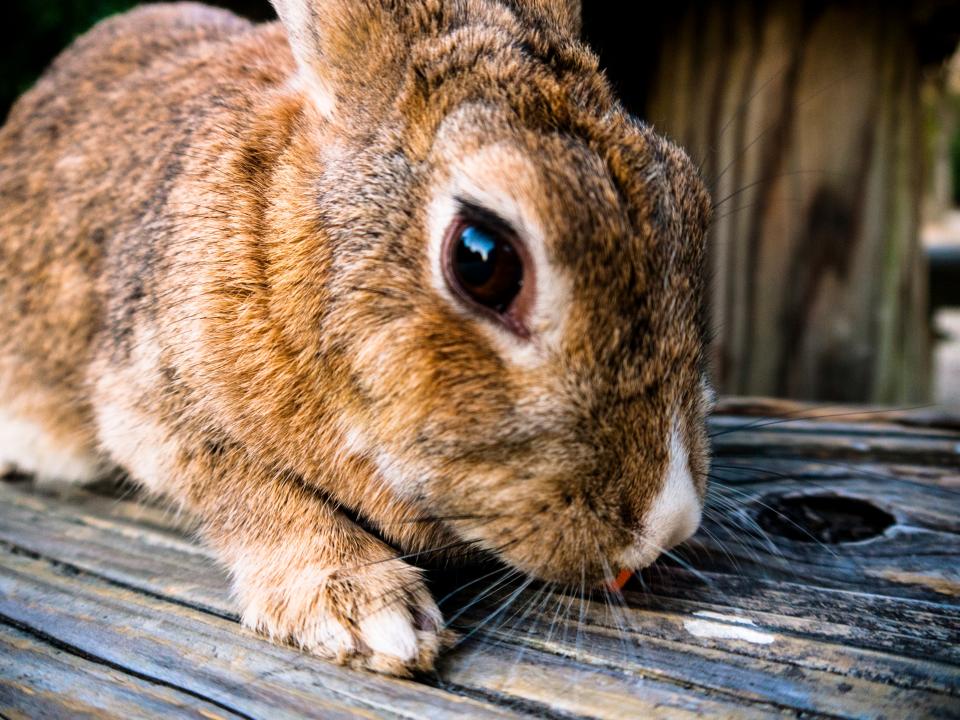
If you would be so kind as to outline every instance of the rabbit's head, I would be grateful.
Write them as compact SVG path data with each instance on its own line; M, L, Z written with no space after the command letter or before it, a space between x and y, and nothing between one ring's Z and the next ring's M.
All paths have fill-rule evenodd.
M314 389L302 384L277 392L299 395L297 413L313 405L316 423L335 425L338 457L359 459L373 467L382 485L376 503L394 498L527 573L559 581L599 581L624 568L639 568L694 532L699 522L707 469L704 282L704 240L711 206L694 166L682 151L630 116L616 100L593 55L578 38L579 12L575 2L506 0L275 0L297 61L296 86L307 100L317 152L314 176L283 191L313 194L288 212L286 237L298 239L297 258L288 259L282 304L294 335L288 377L322 376Z

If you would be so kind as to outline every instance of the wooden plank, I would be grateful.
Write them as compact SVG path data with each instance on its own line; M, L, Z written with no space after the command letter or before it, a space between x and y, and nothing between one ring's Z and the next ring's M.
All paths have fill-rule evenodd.
M0 555L0 621L55 641L70 651L202 698L234 713L254 717L394 718L445 717L506 717L518 714L408 681L352 671L266 641L238 629L235 623L187 607L124 589L66 567L8 552Z
M784 630L827 642L838 642L866 649L882 650L904 656L960 664L960 616L954 606L802 584L794 577L793 582L760 578L746 574L727 574L717 571L701 570L691 573L679 568L672 568L669 574L661 574L641 592L630 595L631 605L681 613L703 610L731 615L746 613L759 618L765 627Z
M549 618L550 632L547 618L531 612L525 619L528 627L540 630L522 638L499 631L480 632L481 637L495 637L509 652L522 657L521 646L568 660L560 677L541 670L541 683L516 682L517 669L480 660L474 651L470 663L456 662L458 654L452 655L456 677L441 676L441 681L455 683L460 688L482 694L526 693L525 701L541 702L546 678L561 685L565 676L586 674L619 666L619 694L611 692L613 707L631 701L630 689L637 677L656 678L667 685L663 696L677 698L680 684L695 689L687 694L723 707L721 700L752 703L757 712L773 712L779 704L801 708L809 712L832 712L833 697L843 686L845 707L862 714L885 703L894 708L905 702L918 703L934 711L957 700L940 696L954 691L955 668L897 656L889 645L881 653L860 651L851 640L864 635L855 627L828 627L816 613L803 624L776 611L758 615L760 631L778 633L776 652L750 653L739 647L701 642L682 627L683 621L697 620L696 611L718 611L716 595L740 606L740 597L711 591L671 613L644 603L645 595L630 594L629 627L625 632L616 627L612 617L598 623L596 605L588 603L584 612L585 625L577 632L570 626L581 618ZM102 519L87 528L85 537L70 536L57 548L42 538L56 535L41 526L58 516L56 508L46 508L37 516L24 515L18 529L7 519L0 526L0 538L30 544L34 551L54 552L61 559L72 554L94 572L114 572L116 563L100 554L70 550L79 546L108 547L112 542L90 538L90 532L109 533L109 523ZM178 601L191 604L205 568L182 564L180 574L166 577L166 585L161 587L152 579L156 573L138 563L131 564L130 572L140 571L140 578L126 574L123 583L141 583L151 592L171 593ZM870 668L870 679L865 681L849 675L850 668ZM136 541L150 544L152 531L145 531ZM132 550L137 558L150 558L151 550ZM166 573L178 563L161 561ZM915 688L896 687L900 677ZM213 586L206 589L206 595L217 596ZM159 552L170 545L164 537ZM852 647L837 646L838 638ZM909 603L901 603L899 610L909 609Z
M584 603L536 586L516 594L514 608L483 626L442 662L437 675L389 689L410 703L397 714L414 714L420 692L437 693L444 702L470 702L483 711L556 717L681 716L768 716L801 712L817 716L881 717L911 714L960 717L960 600L951 593L950 574L959 567L958 468L944 461L943 443L960 437L948 429L890 421L803 420L743 430L721 417L718 444L740 432L769 443L770 457L732 452L716 459L728 496L735 499L738 511L756 513L750 501L813 493L858 498L885 508L897 523L875 540L829 546L772 536L763 542L744 532L719 543L720 528L710 522L678 560L659 563L626 589L627 606L614 612L598 596ZM303 709L317 689L299 675L278 671L316 662L344 683L357 675L252 637L237 628L225 578L206 552L183 535L184 525L153 508L81 492L68 499L38 495L25 485L0 484L0 543L15 554L0 561L0 573L20 572L0 592L41 580L36 598L54 596L66 609L29 608L67 646L91 633L79 616L113 614L118 595L129 620L146 628L125 657L140 662L134 651L168 645L168 635L190 635L195 623L207 627L199 636L205 643L185 663L189 668L218 643L222 659L246 650L249 643L270 648L271 661L240 664L252 685L264 674L282 706ZM898 463L849 460L848 442L897 442ZM324 708L347 713L371 711L363 701L324 679L319 695ZM187 689L215 702L233 698L230 684L222 697L203 693L237 674L215 662L211 671ZM457 620L467 633L496 609L496 593ZM243 694L230 707L243 713L258 705ZM449 617L467 602L456 598L445 605ZM9 562L37 562L28 572L8 567ZM113 645L122 645L122 632L113 626ZM84 599L81 608L69 606L77 592ZM437 586L437 594L446 594L447 575ZM802 454L813 447L819 455L815 460Z
M53 498L18 492L8 485L0 484L0 541L35 555L67 563L78 569L91 572L122 586L130 586L159 597L185 599L192 607L235 620L239 615L230 595L227 575L204 547L167 529L137 524L128 518L135 508L127 507L133 503L93 497L75 506L76 492L68 505Z
M743 482L765 482L788 478L796 480L808 480L812 483L827 480L843 480L854 477L900 483L908 487L941 488L948 490L944 497L954 500L960 490L960 468L948 466L928 465L917 465L915 457L904 463L888 463L867 461L854 463L831 459L816 460L786 457L759 458L747 456L732 455L714 459L712 468L734 469L733 474L725 473L720 484Z
M800 422L788 426L765 428L763 432L741 429L714 435L712 440L715 454L720 457L735 455L752 457L761 460L768 457L793 457L809 460L829 459L840 462L909 462L921 457L926 464L960 467L960 440L954 435L940 437L898 432L887 433L827 434L820 428L804 432Z
M738 423L752 423L758 418L793 422L796 418L817 422L843 422L849 430L874 423L894 424L909 428L931 428L955 432L960 429L960 413L948 407L929 405L900 408L884 406L858 406L826 405L783 398L755 396L724 396L719 399L711 422Z
M853 466L847 463L827 461L805 461L801 466L785 464L771 465L755 458L731 463L725 458L714 463L712 474L716 480L714 489L731 497L778 497L782 499L802 494L814 495L819 492L826 495L839 493L874 505L893 517L896 524L915 524L930 530L957 532L960 525L956 513L950 512L960 497L960 489L952 487L952 479L949 474L920 476L903 472L903 467Z
M191 553L176 561L183 549L170 541L166 533L128 524L129 509L108 501L101 506L118 511L119 520L89 512L97 503L94 499L85 503L87 512L73 516L69 507L63 508L55 499L22 495L0 485L0 543L29 553L53 559L115 583L169 599L184 606L205 610L223 617L236 616L229 599L227 579L219 572L210 572L207 562L197 562ZM571 687L570 682L597 674L608 713L619 707L644 707L649 713L664 708L722 716L746 712L741 703L696 692L674 684L648 680L642 698L636 697L638 678L573 663L541 663L538 671L539 683L518 683L518 666L500 666L486 653L477 652L475 645L467 645L438 677L438 682L481 697L504 697L512 692L509 702L542 703L548 696L547 687ZM586 714L596 691L583 694L573 693L564 701L567 708L579 707ZM762 716L774 711L758 709L751 714ZM116 552L122 542L123 553Z
M12 718L91 718L111 718L126 719L135 717L217 719L237 719L246 717L167 686L144 680L114 668L76 656L9 626L0 624L0 716Z
M560 619L535 610L524 614L522 628L506 627L486 632L507 644L521 644L592 665L617 668L647 677L656 677L714 691L721 695L815 714L859 717L896 716L909 707L923 716L946 712L960 704L960 686L955 665L902 657L892 653L867 651L832 640L820 641L776 623L776 616L763 617L743 612L716 614L708 612L665 613L634 606L632 597L629 605L613 613L595 603L586 603L583 613Z
M833 590L788 582L764 580L698 571L699 577L676 568L643 591L627 590L630 607L685 616L706 612L735 617L747 616L764 628L818 642L879 651L901 658L912 658L939 663L936 669L941 679L934 687L952 692L956 682L956 665L960 665L960 649L955 642L960 635L957 614L939 605L928 606L912 601L908 603L865 593Z
M612 666L599 667L574 661L567 657L525 646L518 647L512 642L480 635L476 641L449 655L442 661L439 671L443 686L476 691L481 687L487 696L503 698L507 702L517 697L540 703L554 712L570 716L610 719L659 717L682 718L753 718L780 717L793 714L781 708L761 704L749 705L735 699L706 696L695 688L687 689L651 676L634 674Z
M736 573L747 576L788 580L798 577L823 587L855 589L880 594L948 602L960 596L960 518L957 513L958 493L955 488L921 477L912 477L874 469L858 472L857 467L826 465L832 472L819 477L816 462L793 466L782 463L774 469L766 469L764 463L752 457L741 466L717 463L712 474L723 481L712 488L713 510L708 511L704 530L688 547L687 558L705 557L700 569ZM867 541L832 544L820 542L816 536L805 537L794 520L782 512L784 498L801 506L807 498L852 499L889 513L891 525ZM760 515L779 524L786 534L773 534Z

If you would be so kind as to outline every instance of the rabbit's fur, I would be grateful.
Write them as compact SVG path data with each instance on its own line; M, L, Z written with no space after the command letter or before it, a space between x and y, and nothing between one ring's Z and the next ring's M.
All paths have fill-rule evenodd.
M705 484L703 256L710 201L685 154L624 113L578 34L579 7L573 0L275 0L284 24L252 25L228 13L196 4L151 5L105 21L74 43L13 109L0 140L0 462L44 476L84 481L118 465L145 487L197 516L203 535L231 572L245 622L271 636L352 665L401 674L432 667L443 635L442 618L418 571L397 555L441 547L450 557L481 549L532 575L564 582L601 582L625 566L642 567L696 528ZM531 301L525 335L471 310L449 290L438 267L442 235L464 198L509 223L526 246Z

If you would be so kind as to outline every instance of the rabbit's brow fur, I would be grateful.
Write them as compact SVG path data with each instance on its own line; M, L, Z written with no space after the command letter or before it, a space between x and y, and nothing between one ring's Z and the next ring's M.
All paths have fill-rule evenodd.
M196 517L202 534L230 570L246 624L340 662L401 674L432 667L444 634L439 612L417 570L397 554L443 547L450 558L485 549L520 570L549 580L595 583L617 572L617 558L648 531L644 517L665 485L672 436L702 498L707 457L704 429L702 267L709 200L685 153L624 112L578 33L579 5L562 0L276 0L285 24L252 25L226 12L196 4L152 5L109 19L75 42L13 109L0 138L0 461L44 476L86 481L114 467ZM525 341L459 304L438 285L430 253L431 209L466 167L478 167L487 189L538 223L538 290L556 298Z

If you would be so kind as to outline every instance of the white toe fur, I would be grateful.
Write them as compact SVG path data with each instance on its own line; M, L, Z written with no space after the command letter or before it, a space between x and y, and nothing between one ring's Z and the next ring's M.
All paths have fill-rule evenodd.
M384 609L371 614L360 622L360 631L361 639L373 652L396 658L403 662L410 662L417 656L418 650L417 636L408 613L389 609Z
M340 657L348 655L354 652L356 648L352 635L346 627L336 620L327 616L318 618L308 634L301 638L301 642L304 647L316 651L322 649L333 657Z

